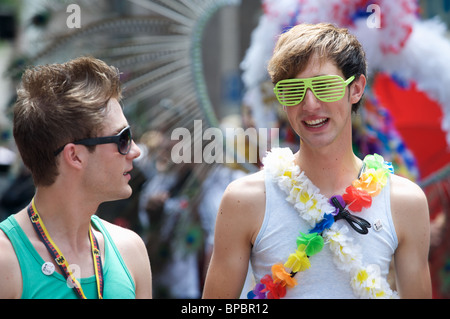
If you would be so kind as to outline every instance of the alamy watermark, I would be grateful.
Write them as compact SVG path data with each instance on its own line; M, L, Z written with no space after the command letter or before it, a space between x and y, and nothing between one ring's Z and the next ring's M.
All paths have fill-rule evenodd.
M179 141L171 148L171 159L175 164L186 163L248 163L256 164L271 148L279 146L279 128L261 128L257 129L252 127L246 129L240 128L226 128L224 131L219 128L214 127L203 129L203 125L201 120L194 120L193 132L186 128L176 128L171 132L171 141Z
M75 4L69 4L66 9L66 13L70 13L67 18L66 21L66 26L70 29L77 28L81 28L81 9L79 5Z
M368 28L381 28L381 9L379 5L375 4L371 4L367 6L366 12L371 12L366 21L366 24Z
M72 272L74 278L79 282L81 277L81 269L79 265L75 264L70 264L69 267ZM66 279L66 283L67 287L71 288L71 289L75 287L76 285L71 276L68 276Z
M66 26L70 29L77 28L81 28L81 7L77 4L69 4L66 9L66 13L70 13L66 20ZM371 4L366 7L366 12L371 12L366 21L367 28L381 28L381 9L379 5L375 4Z

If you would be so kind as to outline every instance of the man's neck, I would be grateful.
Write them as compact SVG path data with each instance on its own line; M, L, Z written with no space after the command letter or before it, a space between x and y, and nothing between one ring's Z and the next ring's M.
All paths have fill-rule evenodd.
M90 218L96 211L98 204L87 202L75 193L68 190L61 192L59 188L51 187L49 188L37 188L34 200L36 209L41 217L47 230L52 238L62 250L68 247L76 254L81 252L89 248L89 236Z
M295 162L314 184L320 189L322 194L329 198L334 195L341 195L345 190L357 176L362 164L361 160L354 155L351 146L338 148L332 146L325 148L317 149L311 148L306 145L301 145L300 150L295 156Z

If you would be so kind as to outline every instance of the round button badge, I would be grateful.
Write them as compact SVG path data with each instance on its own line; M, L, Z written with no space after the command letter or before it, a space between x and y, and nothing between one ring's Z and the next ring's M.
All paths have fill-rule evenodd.
M53 263L49 262L46 262L42 265L41 269L43 273L44 274L48 276L54 273L55 269L55 267Z

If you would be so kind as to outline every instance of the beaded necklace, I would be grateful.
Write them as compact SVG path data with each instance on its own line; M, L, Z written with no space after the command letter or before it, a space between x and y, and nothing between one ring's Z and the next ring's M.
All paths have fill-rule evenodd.
M286 295L286 288L293 288L298 284L295 278L295 273L307 270L310 266L309 258L320 252L327 242L334 255L334 262L339 269L347 271L351 276L350 284L355 295L361 298L398 298L397 292L391 290L388 281L380 275L376 265L364 265L359 247L353 244L350 238L345 235L349 230L345 224L340 226L334 222L340 219L346 220L351 227L360 234L367 234L371 225L363 219L350 213L349 209L353 212L359 212L364 208L369 208L372 203L372 198L378 195L386 184L389 176L394 171L391 163L384 161L383 157L377 154L366 156L363 161L363 166L357 178L346 189L343 195L334 196L329 199L322 195L319 190L307 177L294 162L294 155L289 148L273 148L263 160L264 168L274 179L277 185L288 195L286 200L293 205L299 214L312 228L307 234L301 233L296 242L298 248L289 255L286 262L274 264L271 268L272 274L266 274L246 296L250 299L280 299Z

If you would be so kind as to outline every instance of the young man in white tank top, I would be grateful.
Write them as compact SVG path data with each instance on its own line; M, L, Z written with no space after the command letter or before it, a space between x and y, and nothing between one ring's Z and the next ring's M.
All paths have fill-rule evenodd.
M218 212L213 253L204 288L204 298L238 298L241 294L250 260L255 276L255 285L248 294L249 298L431 298L431 284L428 265L429 238L430 234L427 200L422 190L412 182L389 172L389 165L378 157L371 156L372 162L357 158L353 152L351 114L357 111L366 83L366 64L364 51L356 38L343 29L327 24L298 25L280 36L268 67L278 100L283 106L292 128L300 136L300 151L293 155L289 150L274 150L264 163L264 171L234 181L227 187ZM389 284L386 278L391 259L395 260L395 285ZM370 166L378 161L382 174L375 176L379 171ZM360 202L359 208L355 208L354 202ZM346 201L333 201L333 197Z

